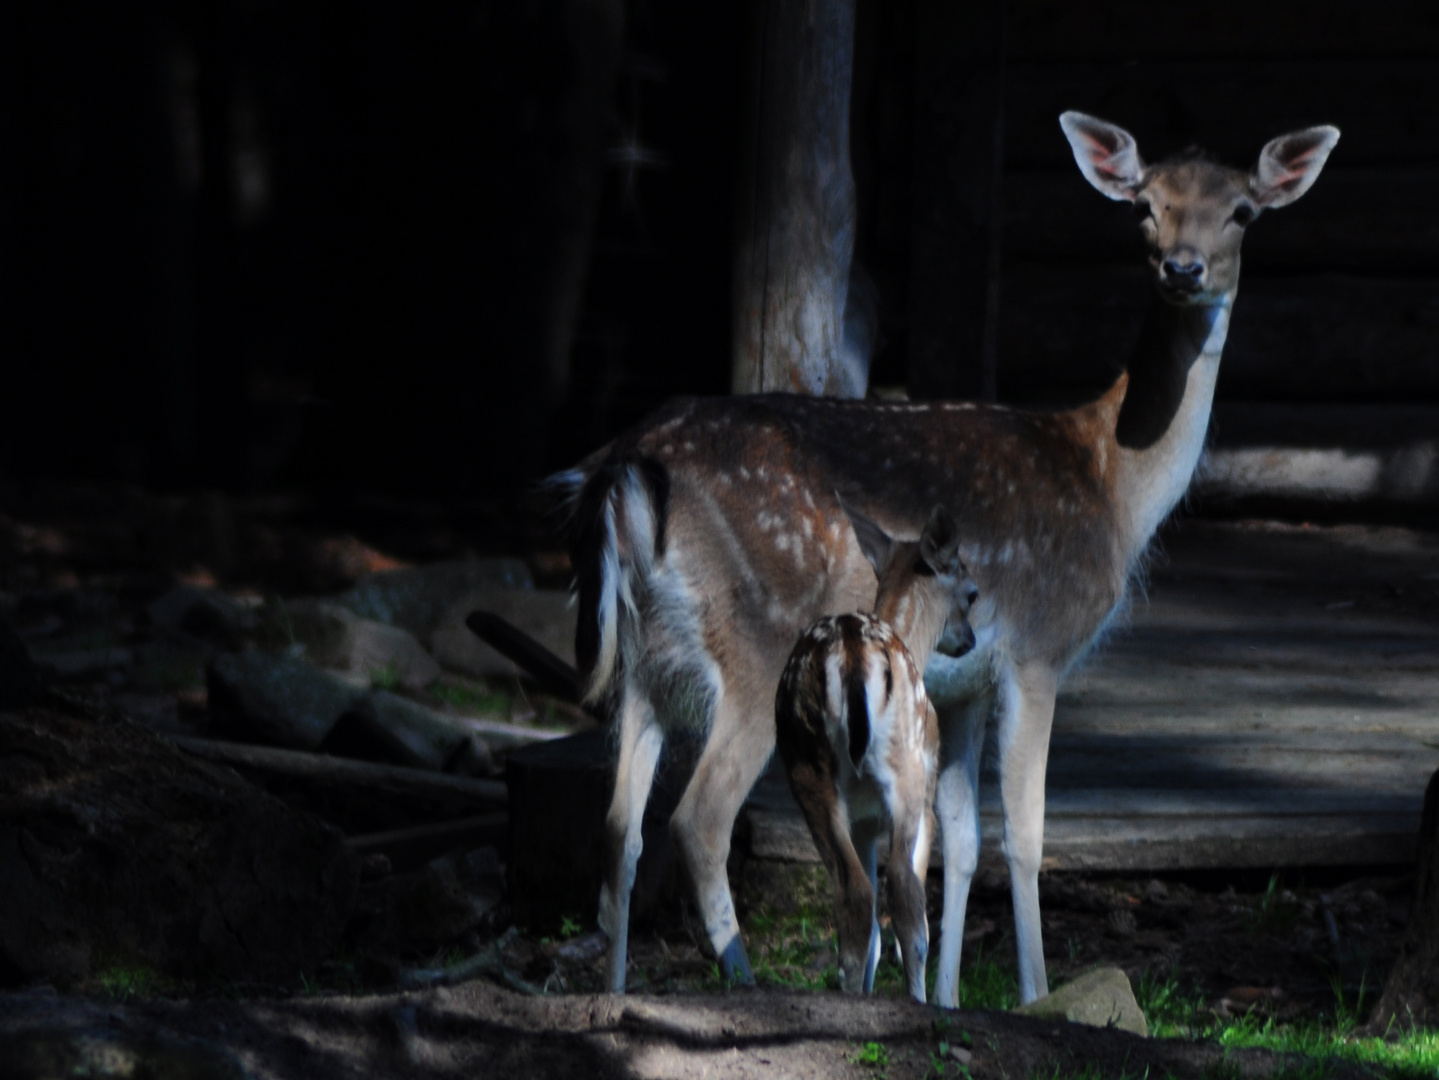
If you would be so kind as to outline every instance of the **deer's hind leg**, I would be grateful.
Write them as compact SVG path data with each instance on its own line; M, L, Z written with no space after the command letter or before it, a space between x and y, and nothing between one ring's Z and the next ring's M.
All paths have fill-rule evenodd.
M779 681L777 672L764 695L740 695L726 686L715 703L711 729L693 775L671 819L670 831L689 876L706 932L726 978L752 985L753 976L741 937L727 876L727 864L735 819L774 749L773 686Z
M610 939L606 984L611 992L621 993L625 991L630 899L642 846L642 823L664 739L650 700L627 681L618 713L619 739L614 791L606 822L606 872L599 903L599 924Z

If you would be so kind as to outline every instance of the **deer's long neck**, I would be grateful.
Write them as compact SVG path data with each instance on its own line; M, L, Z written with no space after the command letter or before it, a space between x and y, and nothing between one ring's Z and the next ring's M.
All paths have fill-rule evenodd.
M1209 420L1217 375L1234 297L1233 290L1212 305L1177 307L1154 296L1128 369L1107 397L1118 408L1109 455L1110 480L1126 533L1123 546L1130 563L1138 557L1161 522L1182 497L1201 458Z
M927 657L933 650L943 632L948 608L933 599L928 602L915 591L907 590L888 594L882 587L874 612L877 617L889 624L916 658Z

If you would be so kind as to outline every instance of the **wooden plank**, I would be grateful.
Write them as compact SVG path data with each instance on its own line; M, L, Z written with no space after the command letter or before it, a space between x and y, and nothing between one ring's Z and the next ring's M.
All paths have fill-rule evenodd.
M1333 275L1245 280L1236 304L1219 385L1221 397L1345 401L1425 400L1439 396L1439 287L1431 280L1371 279ZM1151 291L1144 266L1102 267L1075 264L1019 267L1006 274L1000 324L999 386L1001 400L1024 402L1082 400L1112 383L1128 356Z
M186 752L212 760L265 772L331 783L366 787L409 796L456 798L503 804L508 797L504 783L395 766L375 764L317 754L173 735L172 740Z
M1337 125L1343 134L1333 162L1343 168L1439 165L1439 113L1430 107L1431 89L1439 77L1439 58L1418 59L1334 61L1283 57L1251 60L1179 60L1140 58L1121 64L1078 62L1009 65L1006 84L1006 169L1073 167L1071 152L1058 127L1057 116L1068 108L1093 113L1127 127L1137 138L1141 155L1152 161L1194 144L1235 165L1250 166L1269 138L1322 122Z
M1106 0L1102 3L1075 4L1069 0L1008 0L1012 55L1019 59L1069 60L1078 55L1111 61L1131 61L1138 57L1339 57L1372 55L1396 58L1439 52L1439 19L1434 6L1424 0L1377 0L1373 3L1314 4L1298 0L1214 3L1166 10L1163 18L1156 18L1154 6L1142 0Z
M1239 822L1233 818L1201 819L1068 818L1052 814L1047 821L1043 865L1044 870L1131 871L1337 866L1373 864L1405 864L1413 862L1419 815L1322 816ZM796 814L747 810L751 857L784 861L819 862L818 856L803 820ZM981 867L1001 865L1002 822L996 815L982 815ZM931 870L939 871L943 860L937 848L931 854Z
M1439 612L1423 601L1400 603L1378 590L1394 576L1439 582L1439 549L1428 536L1395 529L1305 529L1188 522L1166 535L1167 558L1153 577L1150 603L1137 605L1132 622L1070 679L1058 701L1046 780L1045 867L1128 872L1202 868L1400 864L1412 861L1425 786L1439 767ZM746 805L750 850L759 857L802 861L817 857L778 768L771 766ZM981 777L982 865L1002 866L996 777L988 767ZM1331 610L1326 603L1354 589L1364 602Z
M1293 206L1264 216L1250 229L1244 244L1244 280L1273 273L1343 273L1386 276L1433 274L1435 250L1439 250L1439 208L1433 193L1439 190L1439 169L1431 167L1347 168L1341 164L1328 166L1316 186ZM1051 260L1138 263L1144 258L1142 244L1129 207L1100 198L1070 162L1055 170L1009 170L1004 177L1005 221L1005 256L1008 266Z

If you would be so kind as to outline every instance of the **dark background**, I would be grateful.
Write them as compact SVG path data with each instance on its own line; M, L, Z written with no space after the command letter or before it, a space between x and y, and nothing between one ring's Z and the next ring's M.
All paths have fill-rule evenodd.
M512 506L544 471L567 464L673 393L724 393L728 383L732 211L752 5L640 0L493 0L343 3L330 0L107 4L59 0L10 8L0 32L0 481L22 485L59 480L121 481L161 489L361 491ZM852 150L860 200L858 255L880 287L884 337L873 380L926 392L977 393L972 341L987 315L971 279L988 231L983 162L967 167L963 145L1002 132L999 306L991 315L1000 401L1072 402L1106 384L1124 357L1146 299L1141 255L1127 208L1104 200L1082 181L1055 120L1077 107L1126 125L1151 159L1196 143L1235 164L1251 164L1265 140L1301 125L1335 123L1344 136L1320 182L1303 201L1254 226L1219 396L1225 402L1298 407L1318 423L1357 403L1412 410L1439 397L1439 5L1399 0L1338 4L1217 0L1188 9L1129 0L1008 0L1008 4L859 0ZM935 266L933 250L958 252L958 264Z

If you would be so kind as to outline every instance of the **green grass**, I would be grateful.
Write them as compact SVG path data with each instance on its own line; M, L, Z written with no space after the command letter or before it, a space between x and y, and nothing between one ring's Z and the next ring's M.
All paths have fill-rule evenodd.
M1149 1022L1152 1036L1212 1039L1227 1048L1257 1048L1306 1056L1314 1060L1284 1071L1285 1080L1306 1080L1326 1076L1326 1062L1341 1059L1368 1066L1395 1080L1439 1077L1439 1030L1395 1031L1390 1039L1357 1034L1364 1012L1364 991L1352 1000L1336 985L1334 1006L1328 1016L1283 1021L1251 1013L1231 1018L1218 1017L1208 1010L1201 992L1184 988L1172 974L1167 976L1144 975L1136 988L1136 996Z
M393 691L401 685L398 664L391 663L372 669L369 674L371 687L378 690Z
M886 1071L889 1064L889 1050L883 1043L871 1041L858 1046L847 1058L851 1063L873 1069L875 1078L882 1078L887 1075Z
M116 1001L143 1000L158 996L170 985L169 980L153 969L143 965L131 964L114 964L99 971L94 979L104 993Z
M471 713L496 714L507 717L510 711L511 699L509 695L480 684L443 681L430 686L428 693L437 701Z

